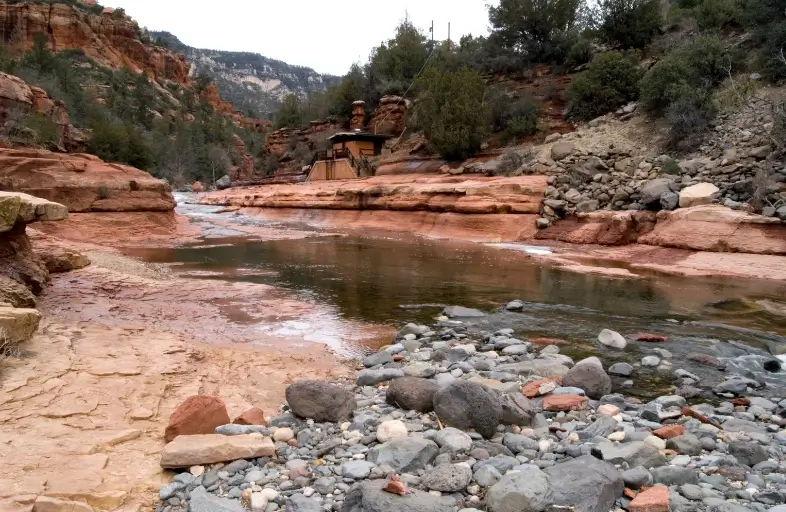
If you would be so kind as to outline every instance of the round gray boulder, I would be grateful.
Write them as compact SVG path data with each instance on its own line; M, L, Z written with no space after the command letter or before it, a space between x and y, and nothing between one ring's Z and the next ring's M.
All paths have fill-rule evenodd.
M414 410L420 412L429 412L433 410L433 398L439 387L436 381L428 379L415 377L405 377L391 381L386 394L386 402L391 405L398 407L405 410Z
M485 438L490 438L495 435L497 427L502 421L503 409L498 395L489 387L476 383L459 380L452 383L438 390L435 394L433 399L434 411L443 423L462 430L473 429Z
M464 490L470 482L472 477L472 471L467 464L443 464L426 473L422 481L426 488L433 490L444 492L456 492Z
M563 379L563 386L568 387L577 387L585 390L587 396L594 399L600 399L601 397L610 393L612 386L611 379L605 371L600 360L596 357L590 357L579 362L567 372Z
M285 396L293 414L298 417L312 419L316 422L331 422L338 423L351 419L353 411L357 408L357 403L353 393L339 386L320 381L300 381L292 384L286 389Z
M525 471L511 472L502 477L497 483L490 487L486 496L486 504L488 512L542 512L548 509L554 502L553 493L549 477L536 467L532 466Z

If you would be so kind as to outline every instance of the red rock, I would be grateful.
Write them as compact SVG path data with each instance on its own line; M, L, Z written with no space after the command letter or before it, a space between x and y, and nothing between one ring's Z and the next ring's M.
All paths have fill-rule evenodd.
M669 339L667 336L649 333L639 333L633 336L636 341L649 342L665 342Z
M245 425L256 425L267 426L267 422L261 409L254 407L244 412L233 421L234 424Z
M733 405L738 406L746 407L750 405L750 401L748 398L742 397L738 397L740 398L734 398L730 400L729 400Z
M293 439L295 438L288 440L287 443L290 446L294 447L298 446L298 444L297 439Z
M642 491L632 500L628 508L628 512L669 512L669 495L668 488L661 486L656 486Z
M536 345L559 345L567 343L565 340L553 338L529 338L529 342L530 342Z
M681 425L668 425L653 431L653 434L658 437L665 440L675 438L685 433L685 427Z
M202 183L198 181L191 185L191 188L192 192L196 193L200 193L204 191L204 187Z
M217 397L199 395L190 397L178 406L170 417L169 423L165 431L165 442L170 442L176 437L182 435L194 435L213 434L216 427L231 423L223 400Z
M532 381L523 386L521 390L521 393L528 398L534 398L542 395L540 388L545 385L548 385L553 383L556 384L555 379L542 379L540 380Z
M585 396L573 395L547 395L543 401L543 409L546 411L557 412L561 411L582 410L586 408L589 399Z
M628 488L625 488L624 491L624 495L631 500L635 498L637 493L635 490L632 490Z
M392 356L392 360L395 362L400 362L405 360L405 356L398 354Z

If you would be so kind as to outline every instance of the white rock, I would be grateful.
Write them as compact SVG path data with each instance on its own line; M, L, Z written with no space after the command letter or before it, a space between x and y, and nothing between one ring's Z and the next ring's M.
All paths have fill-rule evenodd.
M655 436L650 436L645 438L644 442L651 445L656 448L660 450L666 450L666 442L662 439Z
M656 356L646 356L641 360L641 364L646 367L655 367L659 365L660 363L660 359Z
M617 416L620 412L620 408L612 404L605 404L600 406L597 410L598 414L609 416Z
M305 487L302 492L304 496L309 497L313 496L315 492L315 490L314 489L310 487Z
M390 420L382 423L378 426L376 435L379 442L384 443L396 438L402 437L406 437L408 433L406 426L401 420Z
M603 344L610 347L620 349L624 349L627 345L625 338L620 334L614 331L605 329L601 331L598 337L598 341Z
M251 512L264 512L268 505L268 500L262 492L255 492L251 494L250 503Z
M710 183L700 183L686 188L681 191L679 195L679 206L682 208L687 208L702 205L712 204L720 191L718 187Z
M618 431L620 432L615 432L606 437L611 441L616 441L620 442L624 440L626 436L625 432L623 431Z
M278 428L273 434L274 441L279 442L286 442L294 438L295 434L291 428Z
M204 466L192 466L189 470L190 473L195 477L201 476L204 472L205 470Z
M279 494L277 490L270 488L266 488L262 490L259 494L263 497L269 502L273 501L277 498Z

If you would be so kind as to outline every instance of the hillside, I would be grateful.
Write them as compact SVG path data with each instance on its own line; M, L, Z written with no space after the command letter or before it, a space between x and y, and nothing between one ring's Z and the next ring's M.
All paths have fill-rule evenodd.
M234 104L236 108L246 113L250 111L261 114L269 114L277 110L285 96L294 93L304 98L313 93L326 90L329 86L338 82L339 78L331 75L322 75L310 68L292 65L251 52L235 52L193 48L183 43L174 35L168 32L150 32L153 40L166 47L183 54L194 66L192 73L206 72L215 82L223 97Z

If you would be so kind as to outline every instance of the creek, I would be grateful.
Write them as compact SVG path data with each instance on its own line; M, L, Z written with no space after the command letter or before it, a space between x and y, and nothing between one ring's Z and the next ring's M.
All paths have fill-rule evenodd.
M766 372L761 364L778 356L786 363L786 284L761 280L690 278L652 274L635 280L577 273L537 263L519 246L498 246L437 240L386 232L334 232L306 226L296 226L310 235L305 238L259 241L236 232L230 227L213 229L200 244L170 249L129 250L129 254L151 262L169 264L178 271L207 278L248 281L280 287L304 299L327 305L342 319L399 327L407 322L432 323L446 305L459 305L483 310L488 316L466 322L474 329L514 328L518 336L556 338L567 341L560 350L574 358L598 354L607 366L616 362L638 363L643 356L656 354L656 348L669 350L673 365L701 374L702 366L686 362L686 355L699 352L721 358L734 371L757 378L772 386L786 386L786 371ZM624 352L601 346L596 340L601 329L611 329L627 335L645 331L669 336L669 342L658 344L631 342ZM243 216L218 215L219 208L180 204L178 211L198 222L218 218L236 223L285 230L294 228ZM636 380L641 392L654 393L671 381L670 372L651 370L647 379ZM517 298L526 303L522 312L506 312L502 306ZM346 347L355 354L373 347Z

